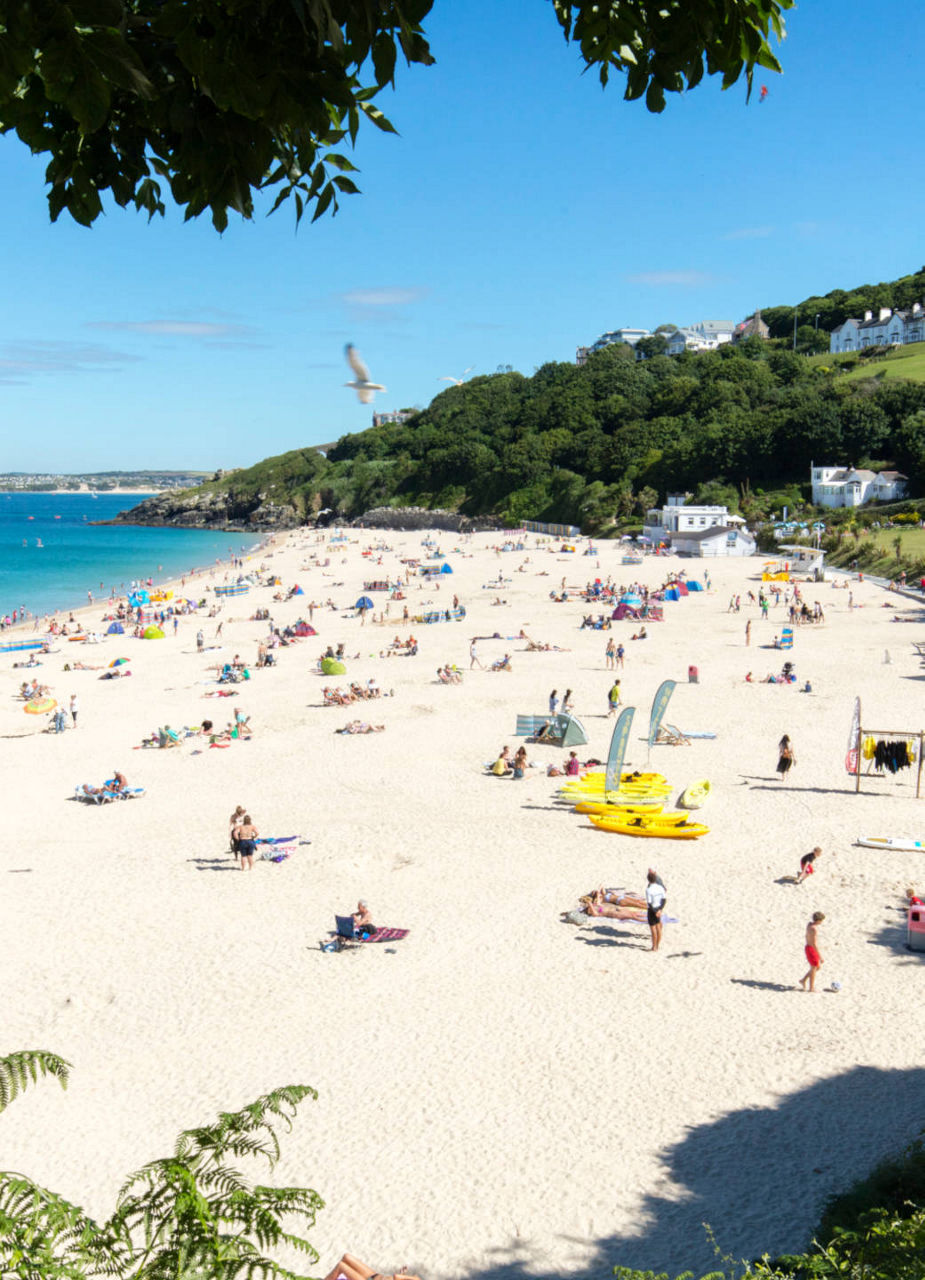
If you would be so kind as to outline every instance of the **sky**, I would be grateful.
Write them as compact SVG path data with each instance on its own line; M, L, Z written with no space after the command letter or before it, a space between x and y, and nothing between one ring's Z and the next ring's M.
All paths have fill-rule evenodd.
M398 69L396 87L378 99L400 136L362 130L354 156L362 195L343 198L338 216L296 228L290 208L236 222L220 237L206 217L185 225L175 210L155 220L111 206L90 230L47 217L43 161L11 136L0 139L0 423L0 472L232 468L371 426L371 412L348 388L344 344L356 343L374 380L387 385L375 408L423 407L450 385L440 378L487 375L506 365L529 375L547 360L574 361L576 348L613 328L743 318L755 309L918 271L925 261L920 52L925 46L925 4L875 6L855 0L807 0L788 16L782 75L758 73L768 98L746 103L744 82L724 92L712 79L670 102L659 117L624 99L619 77L605 91L564 41L549 5L536 0L437 0L425 25L437 65Z

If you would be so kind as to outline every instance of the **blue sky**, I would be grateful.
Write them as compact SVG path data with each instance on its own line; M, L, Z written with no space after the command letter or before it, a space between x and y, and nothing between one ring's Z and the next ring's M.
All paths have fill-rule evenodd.
M614 327L743 317L753 309L916 271L925 262L920 51L925 45L925 5L872 6L855 0L809 0L789 15L783 76L765 75L767 102L706 82L656 117L624 99L617 79L604 92L564 42L549 7L537 0L437 0L427 27L437 66L399 70L397 89L379 100L401 137L370 131L357 144L361 196L344 198L338 217L296 230L288 208L217 234L206 219L184 225L174 211L155 221L113 208L88 231L63 218L48 223L41 161L12 138L0 139L0 236L5 274L0 310L1 471L235 466L368 427L371 412L347 389L343 345L356 342L375 379L388 386L376 407L424 406L470 365L480 375L507 364L527 374L548 360L572 360L577 346Z

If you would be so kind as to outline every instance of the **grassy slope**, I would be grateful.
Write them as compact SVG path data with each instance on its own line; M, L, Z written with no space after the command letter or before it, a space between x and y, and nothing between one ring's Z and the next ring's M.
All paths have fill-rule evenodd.
M898 348L883 358L860 362L856 367L849 370L844 376L848 381L857 381L872 378L902 378L912 381L925 382L925 342L911 344ZM811 364L818 367L837 367L851 360L853 356L834 356L825 354L818 356L810 357Z

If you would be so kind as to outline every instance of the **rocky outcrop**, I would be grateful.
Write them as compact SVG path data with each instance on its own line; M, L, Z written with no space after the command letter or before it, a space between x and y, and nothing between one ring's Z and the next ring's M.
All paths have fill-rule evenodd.
M106 523L244 531L274 531L294 529L304 522L294 506L276 503L258 494L246 497L203 488L173 493L166 493L153 496L132 509L119 513L115 520Z
M349 523L356 527L386 529L394 531L436 529L455 532L469 532L488 531L505 527L501 520L489 516L468 517L446 510L415 507L406 508L381 507L370 510Z

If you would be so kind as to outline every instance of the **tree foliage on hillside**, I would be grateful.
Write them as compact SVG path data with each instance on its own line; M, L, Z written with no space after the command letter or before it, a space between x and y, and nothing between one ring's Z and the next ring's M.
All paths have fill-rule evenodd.
M372 101L394 79L397 62L427 66L434 62L422 24L434 0L66 0L0 0L0 132L13 131L33 152L49 154L46 176L52 221L64 211L86 226L101 214L106 193L121 207L132 204L151 215L164 212L165 189L189 219L209 210L216 229L225 229L229 210L252 217L255 191L275 189L277 205L291 198L298 219L310 209L313 220L337 209L339 195L356 192L344 143L354 143L363 120L392 133L396 131ZM665 95L694 87L705 74L721 76L724 89L744 75L749 92L755 68L780 69L770 43L783 37L782 14L795 0L615 0L605 5L555 0L554 11L567 42L576 43L587 66L596 68L604 85L613 70L625 75L625 98L643 98L652 112L664 109Z
M642 491L705 490L713 485L743 495L807 484L812 461L857 463L872 458L893 462L919 489L925 485L925 385L898 382L844 382L800 357L753 339L710 352L634 361L628 347L614 345L594 354L584 366L548 362L530 378L514 373L474 378L437 396L429 407L405 424L388 424L342 438L328 454L328 467L320 477L322 503L350 516L379 503L398 502L457 507L466 513L568 521L593 529L643 511Z
M865 312L870 311L876 316L881 308L895 310L910 310L915 302L925 303L925 265L919 271L893 281L860 285L849 290L837 289L823 296L813 295L796 304L771 306L761 310L762 317L768 325L772 337L786 339L792 337L796 310L799 324L815 328L818 315L818 329L828 333L849 317L863 319ZM808 350L813 343L804 341L803 346ZM829 349L826 343L822 350Z

